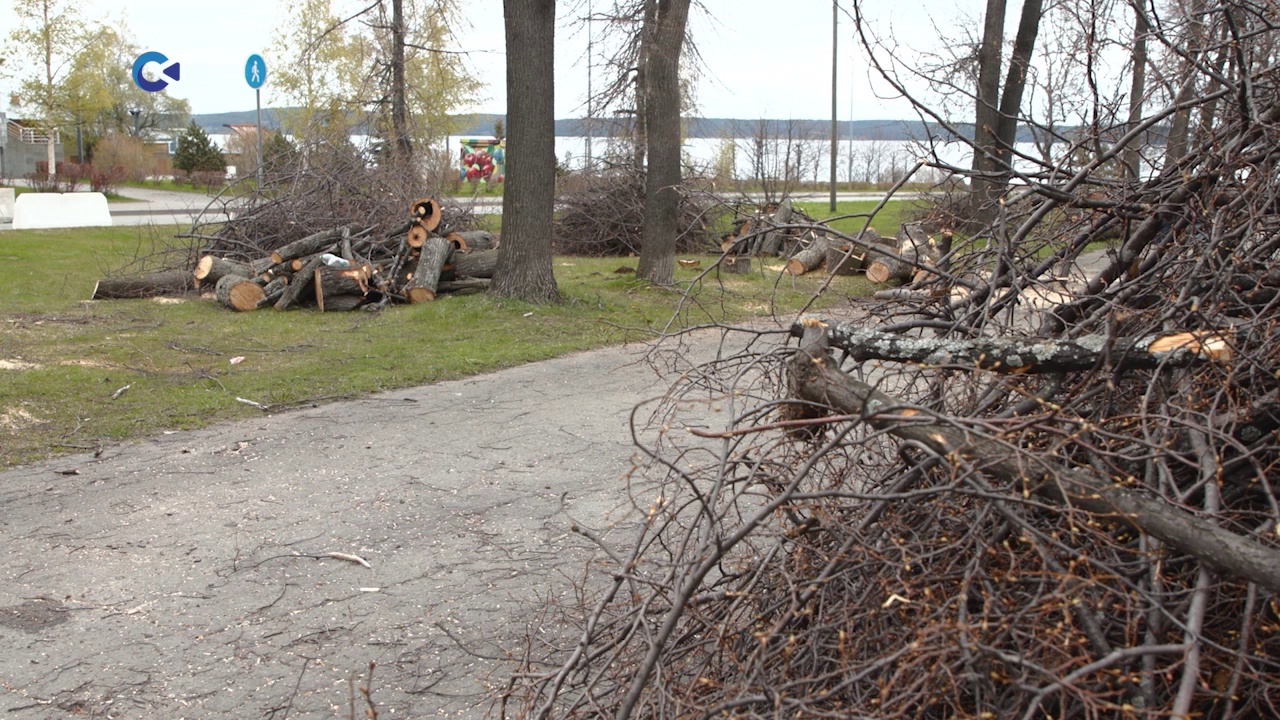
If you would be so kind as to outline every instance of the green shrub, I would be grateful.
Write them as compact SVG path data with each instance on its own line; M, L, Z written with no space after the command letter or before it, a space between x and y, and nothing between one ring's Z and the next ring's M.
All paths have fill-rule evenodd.
M178 139L172 160L172 164L175 170L187 174L195 172L225 172L226 166L225 159L202 128L193 119Z

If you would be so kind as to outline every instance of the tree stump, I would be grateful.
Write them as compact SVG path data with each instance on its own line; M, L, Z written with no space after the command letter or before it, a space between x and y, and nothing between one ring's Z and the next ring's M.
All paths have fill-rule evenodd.
M751 270L751 258L748 256L726 256L719 262L719 268L724 272L728 274L748 274Z

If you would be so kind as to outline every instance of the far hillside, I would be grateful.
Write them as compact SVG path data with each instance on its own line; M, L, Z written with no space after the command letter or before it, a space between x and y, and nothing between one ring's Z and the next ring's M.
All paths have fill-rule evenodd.
M828 137L831 127L830 120L806 119L793 120L714 118L686 118L686 136L690 138L712 138L749 137L761 135L772 137ZM950 138L951 133L937 124L914 121L884 119L874 120L840 121L838 131L843 139L901 141L933 137ZM555 132L558 137L607 137L625 130L617 119L566 118L555 121ZM257 122L254 110L233 112L196 114L192 118L207 132L218 133L225 132L225 125ZM463 124L457 135L490 135L496 121L505 119L505 115L493 114L462 115ZM280 112L288 108L263 108L262 115L263 127L279 129ZM972 124L957 124L958 132L967 136L972 133ZM1030 132L1024 128L1020 133L1019 141L1032 140Z

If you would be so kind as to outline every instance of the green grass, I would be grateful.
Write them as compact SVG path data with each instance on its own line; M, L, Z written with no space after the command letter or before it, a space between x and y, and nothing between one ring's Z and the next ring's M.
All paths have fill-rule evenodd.
M106 192L105 196L108 202L121 202L136 201L136 199L131 197L112 192ZM15 190L15 197L27 193L36 192L32 188L21 186L11 188Z
M635 266L634 259L556 258L554 268L565 302L555 306L535 306L478 295L448 297L423 305L391 306L379 313L320 313L310 310L233 313L212 300L191 297L177 303L142 300L87 301L96 280L139 258L154 254L154 239L138 228L99 228L68 231L9 231L0 236L0 466L10 466L69 451L262 413L236 399L243 398L279 409L466 376L608 344L646 338L670 321L681 293L649 286L613 270ZM702 304L678 317L677 326L703 323L713 319L740 320L775 310L782 314L803 304L826 277L778 278L781 260L762 273L703 280L694 293ZM828 307L847 295L868 295L870 286L860 277L841 277L819 303ZM688 288L698 270L677 268L677 283ZM714 258L701 256L704 267Z
M122 187L131 187L192 193L196 194L207 195L207 189L204 185L199 186L195 186L185 183L180 183L170 178L162 178L160 179L150 179L142 181L126 181L121 183Z
M811 217L819 221L828 221L832 228L845 234L852 235L861 230L868 216L876 207L878 201L838 201L835 213L830 212L828 201L817 202L795 202L794 206L801 209ZM896 233L901 223L915 211L925 207L924 201L904 200L890 200L871 220L871 227L881 234L891 236Z

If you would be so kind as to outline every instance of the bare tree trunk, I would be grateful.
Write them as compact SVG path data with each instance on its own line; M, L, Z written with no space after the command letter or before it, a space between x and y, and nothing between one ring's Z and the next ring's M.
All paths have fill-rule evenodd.
M1180 105L1186 103L1195 95L1197 80L1199 76L1193 60L1199 59L1205 40L1204 22L1205 6L1204 0L1192 0L1187 33L1186 52L1189 58L1182 61L1183 66L1182 81L1174 103ZM1174 114L1166 147L1165 166L1167 167L1175 163L1185 155L1187 150L1191 108L1187 107L1179 110Z
M690 0L660 0L654 30L645 29L645 39L653 41L648 56L647 120L648 138L648 170L646 174L645 215L641 252L636 272L638 278L662 285L671 285L678 230L679 188L681 183L679 58L684 38Z
M978 75L975 99L974 153L972 167L975 173L989 172L993 165L986 154L995 155L995 136L998 123L999 83L1002 53L1003 29L1006 10L1006 0L988 0L985 16L983 37L978 56ZM976 175L972 181L972 210L977 214L990 198L987 181Z
M1147 36L1150 30L1144 7L1135 0L1132 4L1135 15L1133 45L1131 53L1132 71L1128 116L1128 127L1131 131L1141 122L1145 91L1145 76L1147 60ZM1139 149L1139 144L1135 141L1123 150L1123 163L1133 179L1139 179L1141 171Z
M651 32L655 30L655 19L658 7L658 0L645 0L643 19L641 26L641 39L635 78L635 113L633 147L634 165L637 171L642 171L645 165L648 142L648 112L647 108L649 88L649 56L652 50L652 44L646 40Z
M506 185L503 201L502 238L491 293L537 303L557 301L559 296L553 272L551 247L555 177L554 124L554 52L555 0L504 0L504 9L507 55L507 140L508 144Z
M408 166L412 151L408 127L406 93L405 64L405 29L403 13L403 0L392 0L392 119L393 131L395 135L393 142L393 152L398 162Z
M1002 176L999 182L999 191L1003 192L1007 184L1012 162L1022 101L1030 62L1034 49L1042 13L1043 0L1025 0L1021 15L999 108L999 123L997 127L998 168Z

